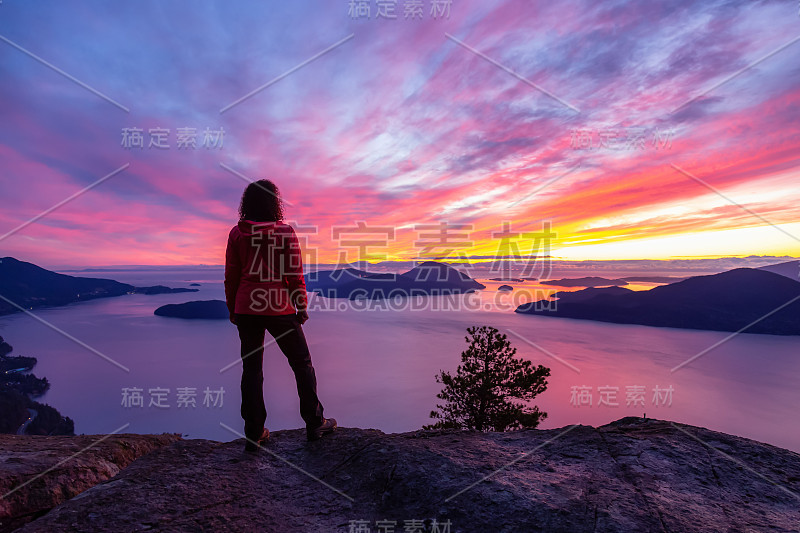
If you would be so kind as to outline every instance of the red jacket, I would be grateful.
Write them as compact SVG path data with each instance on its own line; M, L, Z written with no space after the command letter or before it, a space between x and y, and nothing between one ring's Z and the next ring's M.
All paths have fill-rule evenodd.
M227 306L231 313L262 315L284 315L307 309L307 300L300 246L296 235L292 227L282 222L255 222L244 219L230 230L226 251L225 276L224 282Z

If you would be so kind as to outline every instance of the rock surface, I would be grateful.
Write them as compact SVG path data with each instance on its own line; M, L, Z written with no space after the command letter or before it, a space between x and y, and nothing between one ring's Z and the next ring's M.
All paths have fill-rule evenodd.
M665 421L626 418L600 428L578 425L557 429L494 433L461 432L450 430L387 434L371 429L342 428L319 441L307 444L303 430L276 431L258 456L244 454L242 439L226 443L202 440L180 440L136 460L112 480L97 485L22 528L22 532L81 531L268 531L272 532L431 531L431 527L411 528L412 520L435 520L441 525L450 520L449 532L714 532L799 531L800 522L800 454L739 437ZM381 520L396 521L395 527L378 528ZM350 528L359 521L369 529Z
M139 457L179 439L178 435L150 435L116 434L99 441L103 436L90 435L74 436L21 436L0 434L0 531L11 531L91 487L116 475L125 467Z

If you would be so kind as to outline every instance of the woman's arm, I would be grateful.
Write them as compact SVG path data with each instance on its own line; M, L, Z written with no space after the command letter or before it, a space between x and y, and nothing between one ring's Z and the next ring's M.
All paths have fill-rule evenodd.
M233 243L232 233L230 234L227 242L225 264L224 282L226 301L230 316L231 322L235 324L234 317L236 296L240 282L241 268L241 264L238 252Z
M303 274L303 269L302 252L299 241L292 227L287 225L285 244L286 258L283 265L283 279L289 292L291 302L299 314L304 314L307 312L307 299L306 286Z

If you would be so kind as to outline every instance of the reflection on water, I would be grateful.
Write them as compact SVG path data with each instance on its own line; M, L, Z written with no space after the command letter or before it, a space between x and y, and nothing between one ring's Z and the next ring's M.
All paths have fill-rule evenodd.
M326 414L335 417L341 425L400 432L414 430L429 422L440 386L433 377L441 370L456 370L468 326L489 324L508 334L519 355L552 368L548 389L536 402L549 416L541 427L552 428L578 423L597 426L628 415L655 417L702 426L800 451L800 427L793 423L800 396L796 383L800 380L799 338L741 334L677 371L671 369L730 335L726 333L621 325L514 314L514 293L537 288L534 282L512 283L516 290L499 297L496 288L503 283L480 280L488 289L460 297L465 305L451 310L376 308L371 310L343 309L315 310L304 327L318 376L319 392ZM238 389L241 367L237 362L239 349L236 328L226 321L189 321L153 316L153 310L160 305L200 299L223 299L222 284L203 281L199 293L124 296L35 311L37 315L130 369L128 373L24 314L0 317L0 332L15 349L14 354L38 357L35 373L51 380L51 389L44 400L75 420L77 433L106 433L130 422L126 431L142 433L180 432L191 438L234 439L219 423L241 428ZM265 357L265 396L270 430L302 426L292 371L275 345L269 345ZM166 284L185 287L193 280L188 273L136 275L112 277L139 285ZM143 388L144 407L123 407L123 389ZM205 389L225 391L221 406L203 405ZM196 389L195 405L178 405L179 389ZM151 405L150 389L167 389L164 408ZM508 311L491 305L504 298ZM671 391L671 406L665 391L657 396L656 389Z

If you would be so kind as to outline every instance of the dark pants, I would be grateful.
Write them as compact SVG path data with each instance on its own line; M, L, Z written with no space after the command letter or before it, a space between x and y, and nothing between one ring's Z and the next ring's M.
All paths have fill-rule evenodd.
M245 435L254 440L259 437L267 416L263 395L263 359L265 331L269 331L288 361L295 376L300 403L300 413L307 427L317 427L323 423L323 408L316 393L316 378L305 336L298 318L294 314L272 316L235 314L241 345L241 354L243 365L241 385L241 414L245 424Z

